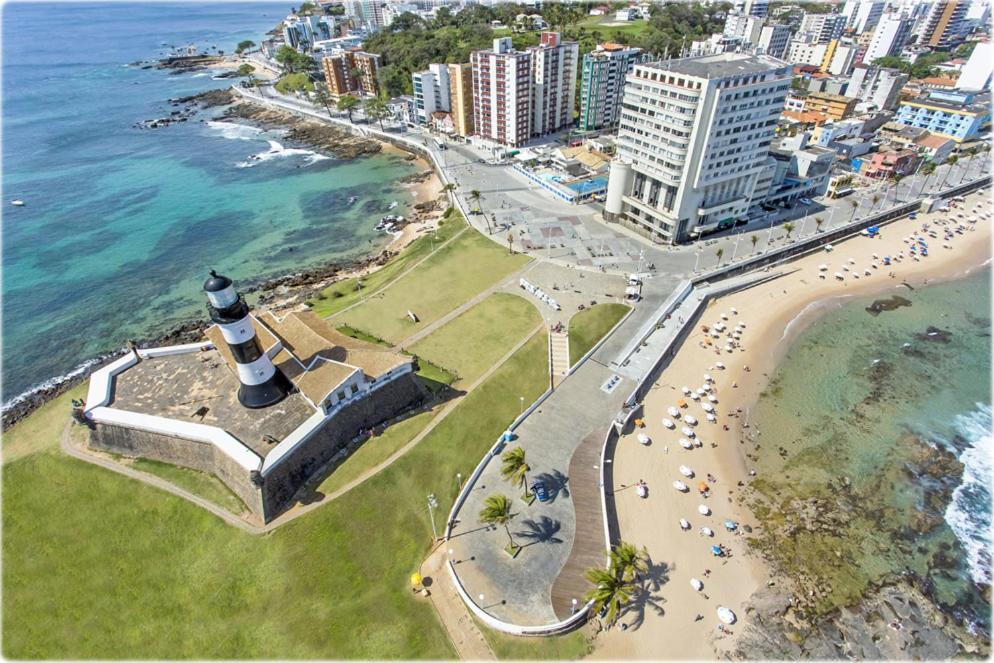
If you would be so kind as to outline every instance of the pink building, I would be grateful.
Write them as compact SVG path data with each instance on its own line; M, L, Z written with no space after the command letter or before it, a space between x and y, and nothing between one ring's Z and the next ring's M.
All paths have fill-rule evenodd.
M862 174L875 179L886 179L895 175L903 177L914 172L918 159L918 154L913 150L907 149L882 151L875 153L863 161Z

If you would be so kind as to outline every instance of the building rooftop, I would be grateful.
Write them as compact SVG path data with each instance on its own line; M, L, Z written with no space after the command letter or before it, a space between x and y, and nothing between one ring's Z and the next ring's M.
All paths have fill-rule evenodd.
M846 104L852 102L856 101L856 98L827 92L811 92L807 95L809 98L822 99L828 101Z
M951 139L935 134L928 134L919 138L914 142L918 145L926 148L935 149L941 148L943 146L948 143L953 142Z
M647 66L704 79L716 79L734 76L764 73L772 70L789 69L789 65L781 60L765 55L752 55L741 53L722 53L720 54L660 61Z
M933 97L919 97L900 102L899 106L905 105L926 107L963 113L978 114L989 112L989 105L986 103L981 103L965 104L939 100Z

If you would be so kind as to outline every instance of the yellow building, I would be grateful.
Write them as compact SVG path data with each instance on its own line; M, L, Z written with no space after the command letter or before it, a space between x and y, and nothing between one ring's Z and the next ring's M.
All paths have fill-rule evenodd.
M825 92L811 92L804 99L804 111L824 113L830 121L839 121L851 115L858 100L856 98Z
M451 118L455 131L459 136L468 137L474 133L473 110L473 93L472 66L469 62L462 64L448 64Z

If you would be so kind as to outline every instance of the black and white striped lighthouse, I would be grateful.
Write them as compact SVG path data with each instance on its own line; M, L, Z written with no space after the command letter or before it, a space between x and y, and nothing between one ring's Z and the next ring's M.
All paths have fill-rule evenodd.
M236 292L230 279L211 270L209 279L204 283L204 290L209 301L208 308L211 319L218 327L234 358L240 383L238 399L243 406L256 409L276 404L285 398L293 389L291 383L273 364L270 358L263 352L257 339L252 319L249 315L249 308L242 297Z

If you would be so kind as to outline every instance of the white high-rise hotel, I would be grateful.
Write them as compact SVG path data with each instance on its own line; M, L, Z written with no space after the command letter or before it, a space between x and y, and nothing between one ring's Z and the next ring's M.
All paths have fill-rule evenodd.
M618 139L618 157L612 162L604 218L617 221L648 236L672 243L684 241L697 233L715 228L719 223L745 215L754 203L758 179L768 167L767 159L791 80L792 66L769 56L738 53L721 54L636 65L626 84Z

